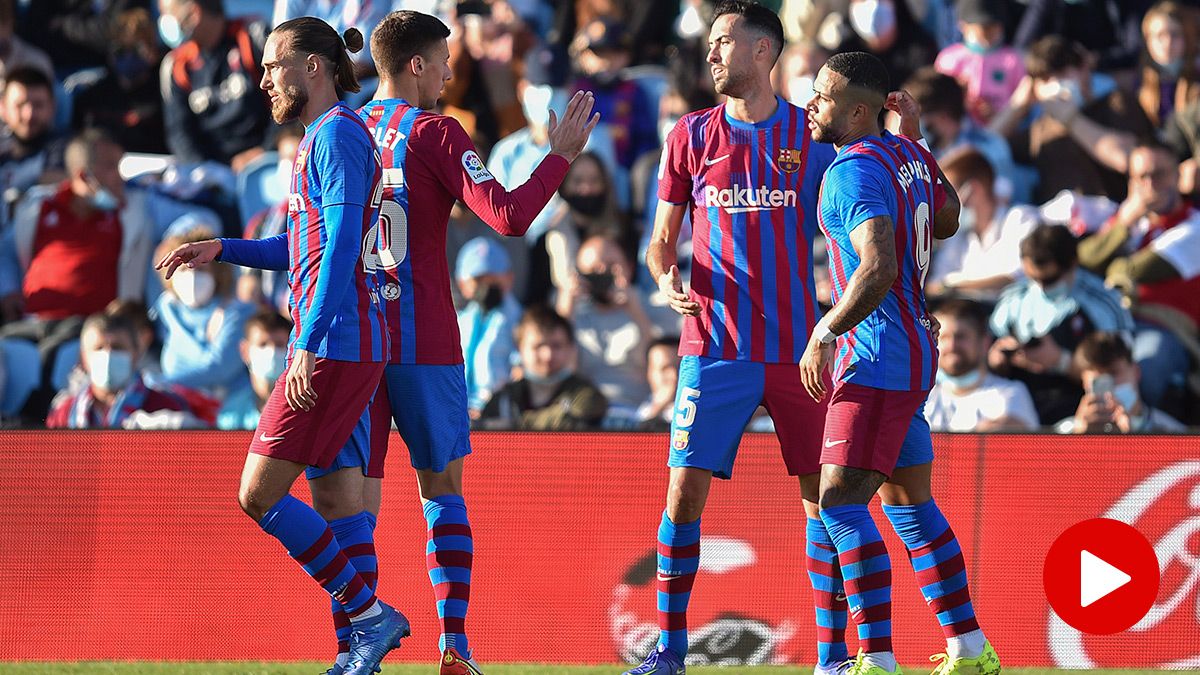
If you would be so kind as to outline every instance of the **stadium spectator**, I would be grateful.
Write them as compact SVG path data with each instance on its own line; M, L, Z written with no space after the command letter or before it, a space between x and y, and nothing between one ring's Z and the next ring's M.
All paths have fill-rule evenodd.
M363 2L347 2L343 0L275 0L271 25L276 26L288 20L305 16L313 16L321 19L331 26L340 34L347 29L353 27L361 29L367 36L392 8L393 3L386 0L370 0ZM351 56L356 76L361 80L376 75L368 40L363 50Z
M134 327L142 357L139 369L145 379L152 383L157 382L161 375L161 369L159 363L159 347L156 327L150 318L147 306L141 301L117 298L104 309L103 314L127 321Z
M162 429L195 428L204 426L189 410L183 397L145 385L138 367L143 355L133 325L124 319L96 313L84 322L81 337L81 367L88 383L77 392L63 391L56 399L46 423L49 428L87 429L91 428Z
M1025 7L1015 31L1014 44L1018 49L1035 50L1038 41L1046 36L1059 36L1068 41L1078 43L1084 48L1097 55L1097 66L1104 71L1124 69L1134 66L1141 47L1140 18L1154 0L1019 0Z
M1075 367L1079 372L1085 392L1074 415L1057 422L1054 429L1059 433L1176 433L1185 431L1186 427L1165 413L1152 407L1139 397L1141 370L1134 364L1129 347L1123 337L1113 333L1098 332L1090 335L1080 344L1074 355Z
M975 124L966 113L965 90L953 77L941 73L930 66L919 69L903 84L902 89L907 90L921 107L921 126L923 134L936 158L940 160L950 152L963 147L973 147L985 156L997 177L1002 178L1003 194L1010 195L1017 178L1011 152L1005 140L997 134ZM898 115L889 112L890 126L895 132L898 128ZM1020 201L1025 201L1022 194Z
M938 55L934 65L938 71L955 78L966 90L966 109L975 123L985 125L1007 104L1026 72L1020 51L1004 44L1004 27L1007 16L1005 0L958 0L955 7L962 41L946 47Z
M556 308L563 316L570 316L570 294L563 289L569 289L576 270L577 259L582 241L592 236L603 235L619 241L622 235L622 217L617 208L613 192L611 175L605 169L599 157L589 152L583 152L572 165L558 192L557 198L551 201L546 210L551 212L549 227L545 235L544 248L549 260L550 284L559 291Z
M533 40L520 14L515 11L511 3L503 0L473 0L457 4L454 31L450 40L451 60L454 76L447 84L442 100L445 112L459 120L472 136L478 138L487 145L520 129L524 124L520 102L517 97L517 73Z
M48 78L54 78L53 64L45 52L22 39L15 32L16 17L14 0L0 0L0 82L3 82L8 72L21 67L29 67L43 73Z
M468 301L456 312L464 359L469 411L475 416L496 391L509 381L516 349L513 338L513 332L521 317L521 307L512 294L513 275L511 262L502 244L493 236L479 236L466 243L459 252L455 268L456 281L462 297Z
M0 116L7 130L7 135L0 139L0 189L4 204L0 208L0 225L7 223L12 208L28 189L41 182L59 179L63 170L66 139L54 133L55 103L52 81L37 68L22 67L10 70L3 86L3 97L0 101Z
M161 355L162 378L165 383L184 385L219 397L243 385L246 371L237 355L240 341L244 334L246 321L254 314L254 307L234 298L233 270L229 265L208 263L179 268L171 278L164 281L164 291L154 303L153 314L163 344ZM155 257L157 261L180 245L213 239L213 231L201 228L177 237L164 239Z
M988 361L993 372L1025 383L1031 393L1042 425L1053 424L1074 410L1081 396L1076 373L1072 369L1072 353L1087 335L1097 330L1118 332L1128 339L1132 337L1133 321L1128 311L1121 305L1119 295L1091 273L1078 267L1076 241L1067 227L1040 225L1021 242L1020 249L1023 270L1026 278L1016 282L1003 291L990 319L991 332L998 337L989 350Z
M0 333L37 342L47 374L61 345L77 338L85 317L101 311L116 298L142 300L156 228L148 216L144 197L127 195L117 167L124 150L100 130L86 130L71 140L66 149L67 180L58 185L33 189L14 215L13 226L0 244L0 299L7 319L14 322L0 329Z
M1139 139L1150 139L1155 130L1133 97L1119 88L1102 97L1094 96L1088 54L1080 45L1057 35L1050 35L1036 42L1026 55L1026 75L1006 108L993 119L991 128L1008 139L1015 161L1036 167L1040 178L1033 194L1036 203L1045 203L1063 189L1087 195L1105 195L1118 200L1125 198L1128 153ZM1043 112L1027 126L1024 122L1036 102Z
M288 316L287 304L290 290L286 271L265 270L242 268L238 277L237 296L243 302L256 305L264 305L277 309L281 315ZM277 180L281 181L284 194L289 193L294 170L294 165L299 145L304 134L304 126L296 122L284 125L276 136L276 151L278 155ZM277 203L252 216L243 234L245 239L263 239L283 233L286 229L288 220L288 200L286 196Z
M577 273L563 292L568 298L561 304L563 315L573 322L580 349L580 373L596 384L611 404L633 410L643 402L648 394L645 364L646 350L656 331L646 315L640 294L632 282L632 269L626 255L612 237L592 236L581 245L577 259Z
M1200 19L1195 7L1188 7L1172 0L1165 0L1154 5L1142 18L1141 28L1144 45L1141 56L1140 81L1136 95L1143 112L1155 127L1161 127L1177 110L1181 111L1200 98Z
M161 33L164 42L172 49L163 60L160 73L167 144L177 161L186 163L210 160L231 165L235 172L263 152L264 145L274 144L269 136L275 128L270 122L268 98L257 86L262 75L260 64L268 28L261 20L229 19L224 16L222 0L159 0Z
M658 139L657 116L658 102L650 100L637 83L625 77L623 71L632 61L632 46L624 25L612 19L599 19L589 23L581 30L572 46L572 52L578 75L571 89L595 92L596 109L614 143L617 163L628 170L644 152L661 146Z
M679 335L658 338L650 344L646 355L647 369L646 376L651 395L637 408L636 417L641 431L669 431L675 410L675 400L681 359L678 354Z
M143 153L167 153L163 124L163 101L156 71L162 58L155 26L148 10L139 8L121 13L111 28L111 45L104 67L104 75L98 81L75 93L72 114L72 128L100 127L109 132L127 151Z
M957 235L941 243L935 252L927 279L926 291L930 296L951 292L994 302L1002 289L1021 277L1020 241L1037 225L1037 211L1031 208L1020 206L1010 208L996 193L993 168L985 156L973 148L963 147L943 157L940 163L943 173L957 191L962 204L959 217L960 229Z
M1200 319L1200 212L1179 193L1177 164L1171 152L1161 145L1139 146L1131 155L1128 197L1099 232L1082 241L1079 246L1080 265L1103 277L1108 285L1120 289L1135 299L1134 311L1137 321L1133 349L1134 359L1145 377L1141 378L1141 396L1150 406L1160 406L1169 390L1182 391L1190 364L1189 354L1177 333L1194 342Z
M894 84L905 81L918 69L933 63L938 51L938 45L932 36L916 21L908 0L851 0L844 4L850 30L850 38L842 41L834 51L839 52L862 50L873 53L884 63Z
M252 317L246 322L244 336L239 345L239 354L249 373L249 381L226 396L217 417L217 427L226 430L253 430L257 428L261 412L276 383L287 367L287 347L292 324L287 318L275 312L263 311Z
M796 106L804 107L813 96L813 85L817 73L828 56L824 49L814 42L805 41L786 46L781 54L776 66L772 73L772 78L776 92L786 100ZM660 129L660 139L664 141L671 127Z
M571 323L545 306L537 306L525 312L515 331L521 361L522 377L502 387L484 407L478 423L481 428L550 431L581 431L598 429L608 407L605 397L591 382L575 372L578 353Z
M929 394L924 413L932 431L966 432L1029 431L1039 427L1038 417L1028 390L1023 383L1002 378L987 371L987 356L990 339L986 310L978 303L962 299L951 299L935 305L932 312L941 325L938 342L938 367L937 382Z
M67 74L103 63L110 47L109 28L119 15L128 10L140 7L149 9L149 0L39 0L27 3L23 24L25 38L47 53L59 74Z

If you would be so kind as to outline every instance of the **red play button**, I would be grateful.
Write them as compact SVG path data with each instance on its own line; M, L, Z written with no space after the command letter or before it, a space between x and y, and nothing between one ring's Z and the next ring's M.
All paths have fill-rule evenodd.
M1045 593L1053 609L1066 623L1083 632L1095 634L1111 634L1133 627L1149 610L1157 595L1159 583L1159 569L1154 549L1140 532L1123 522L1107 519L1092 519L1075 524L1062 533L1050 548L1044 564L1043 579Z

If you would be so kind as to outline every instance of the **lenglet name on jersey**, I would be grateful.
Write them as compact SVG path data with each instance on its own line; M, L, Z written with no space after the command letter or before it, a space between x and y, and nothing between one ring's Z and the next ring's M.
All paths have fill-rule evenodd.
M929 183L933 182L927 164L922 161L911 161L900 166L898 172L898 179L902 184L905 190L908 191L915 180L922 180Z
M737 186L725 189L712 185L706 185L704 193L706 207L724 207L729 214L785 207L795 207L797 203L797 193L793 190L771 189L765 186L753 188Z

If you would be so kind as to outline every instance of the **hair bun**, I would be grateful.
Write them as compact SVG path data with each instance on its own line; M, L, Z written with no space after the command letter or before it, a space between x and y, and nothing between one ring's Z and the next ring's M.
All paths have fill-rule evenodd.
M350 27L345 30L342 34L342 40L347 50L351 53L358 53L363 49L365 42L364 37L362 32L356 28Z

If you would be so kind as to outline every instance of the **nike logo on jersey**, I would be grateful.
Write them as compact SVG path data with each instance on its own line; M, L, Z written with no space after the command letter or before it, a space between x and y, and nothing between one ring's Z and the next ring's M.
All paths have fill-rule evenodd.
M827 448L831 448L848 442L848 439L845 439L837 441L833 441L826 439L824 446Z
M280 436L267 437L264 433L260 433L259 439L261 442L268 443L276 441L282 441L286 437Z
M729 158L732 154L726 154L716 158L705 158L705 166L712 166L724 160Z

